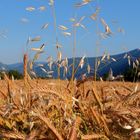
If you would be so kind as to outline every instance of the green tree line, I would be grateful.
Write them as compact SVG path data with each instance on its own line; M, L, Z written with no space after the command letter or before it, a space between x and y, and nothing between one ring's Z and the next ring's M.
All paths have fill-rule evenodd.
M16 70L10 70L6 72L5 72L10 79L12 79L13 76L13 78L19 80L17 79L22 79L23 77L23 75ZM0 73L0 79L4 79L4 74L1 70Z

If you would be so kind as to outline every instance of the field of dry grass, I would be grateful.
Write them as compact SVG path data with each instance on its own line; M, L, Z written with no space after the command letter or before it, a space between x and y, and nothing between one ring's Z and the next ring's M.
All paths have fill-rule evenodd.
M85 140L96 139L128 140L129 139L139 139L140 123L139 119L140 115L140 92L139 83L115 82L105 82L81 81L73 82L57 80L31 80L11 81L5 75L5 80L0 80L0 137L3 139L26 139L30 140L37 139L46 139L50 140L57 139L61 140L66 139L72 140L81 139Z

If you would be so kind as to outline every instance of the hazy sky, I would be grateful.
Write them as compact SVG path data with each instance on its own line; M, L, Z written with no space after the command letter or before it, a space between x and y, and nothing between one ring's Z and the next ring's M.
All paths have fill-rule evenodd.
M84 56L82 55L91 56L102 55L106 51L111 54L115 54L123 52L127 50L131 50L137 48L139 48L140 44L140 7L140 0L98 0L91 2L91 3L80 8L75 8L73 5L83 0L55 0L56 21L57 25L64 25L69 28L68 32L72 32L72 23L68 20L74 16L78 19L83 16L87 17L81 22L88 29L86 30L80 27L77 29L76 40L76 55L79 56ZM1 0L0 7L0 34L6 34L7 38L0 37L0 62L9 64L10 63L21 62L23 55L25 51L26 43L29 36L33 38L37 36L41 36L41 41L37 43L32 43L29 47L39 47L43 43L47 43L45 50L45 52L40 59L41 61L46 59L47 57L51 55L55 58L56 57L55 38L54 24L53 19L52 10L48 3L49 3L49 0ZM98 22L92 20L90 17L95 11L96 7L100 8L99 19L103 18L110 27L113 33L111 38L104 39L100 41L100 46L97 53L97 46L96 46L98 38L96 33L97 29L97 22L100 31L104 32L104 29L99 20ZM57 31L58 41L63 45L62 52L63 57L72 57L73 38L73 34L71 37L64 37L61 32L58 28ZM26 8L30 6L36 7L36 10L31 12L27 11ZM46 23L50 24L46 30L42 30L41 27ZM46 11L40 11L37 9L41 6L46 6ZM125 29L125 34L119 33L117 28ZM28 56L32 57L32 52L30 51ZM21 21L26 19L29 20L25 22Z

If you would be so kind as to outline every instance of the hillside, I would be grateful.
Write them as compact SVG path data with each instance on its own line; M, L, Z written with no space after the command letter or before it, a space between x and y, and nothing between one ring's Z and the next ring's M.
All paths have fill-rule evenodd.
M127 56L126 58L123 57L127 54L131 59L131 64L136 59L140 58L140 49L134 49L134 50L120 54L110 56L110 59L107 59L107 56L101 63L99 67L98 68L97 75L102 76L107 73L108 73L109 69L112 68L114 75L123 74L124 71L129 68ZM79 68L75 76L77 78L79 78L81 75L86 73L88 77L89 76L93 76L94 69L95 63L95 57L88 57L85 59L85 63L83 69ZM4 69L9 70L17 70L22 73L23 71L23 64L21 63L19 63L8 65L1 63L0 64L0 69L6 68ZM35 63L34 68L34 70L38 76L45 77L46 75L47 74L43 72L39 66L36 65L39 63ZM53 64L52 67L53 72L54 70L53 77L53 78L57 78L57 68L56 64ZM73 68L70 68L67 74L67 79L71 77L72 69ZM66 77L63 76L63 68L61 68L60 71L60 76L62 79L66 78ZM89 64L91 68L91 71L88 75L87 72L87 64ZM47 63L43 62L40 63L44 64L44 68L47 70L49 70ZM81 58L76 58L76 62L75 69L79 63ZM72 64L72 58L68 58L69 66ZM101 59L103 57L98 57L98 59ZM112 58L116 60L117 61L113 61Z

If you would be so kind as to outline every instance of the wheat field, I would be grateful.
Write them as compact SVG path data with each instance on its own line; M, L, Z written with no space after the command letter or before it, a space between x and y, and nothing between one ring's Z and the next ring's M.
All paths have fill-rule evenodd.
M0 81L0 125L0 137L3 139L26 139L30 140L37 139L44 139L53 140L57 139L61 140L65 139L72 140L81 139L85 140L96 139L113 139L119 140L138 139L139 137L138 132L140 131L139 127L140 127L139 117L140 113L139 106L140 108L140 89L138 83L120 82L103 82L87 80L79 81L71 83L70 81L64 80L43 80L39 79L33 80L29 79L25 80L10 80L5 74L5 80Z

